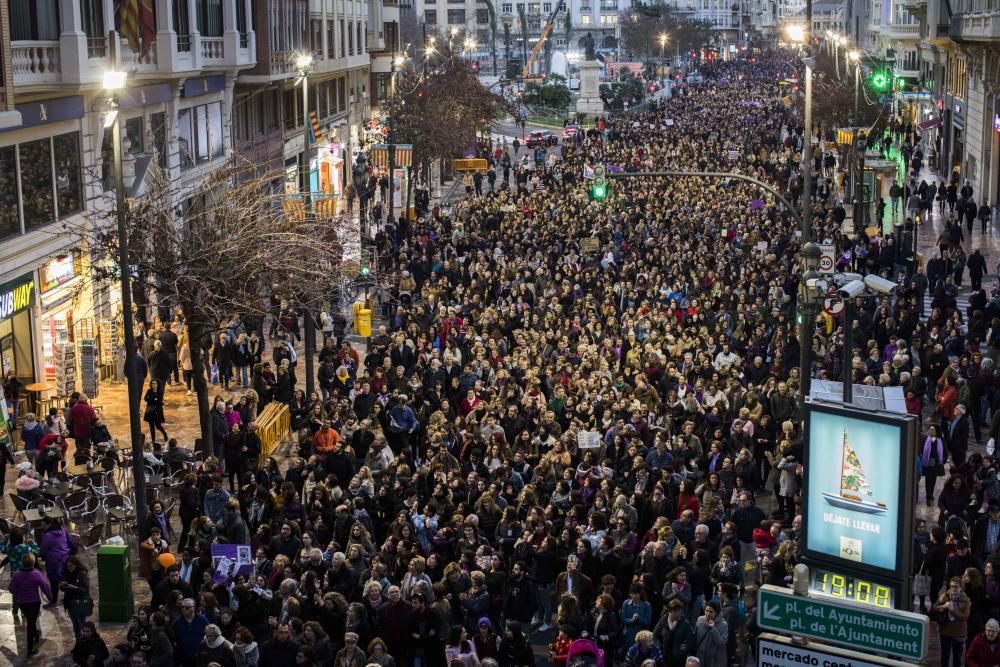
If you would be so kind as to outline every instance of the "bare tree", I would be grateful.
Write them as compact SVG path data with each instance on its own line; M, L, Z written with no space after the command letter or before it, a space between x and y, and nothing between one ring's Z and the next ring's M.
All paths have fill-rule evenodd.
M145 176L143 194L129 200L126 215L130 271L147 278L141 284L158 303L181 308L186 321L204 448L212 452L211 419L203 354L214 344L220 324L236 313L262 321L268 314L272 294L311 309L327 304L342 275L352 275L345 267L344 256L357 256L358 233L350 231L348 220L329 214L307 212L302 200L290 200L276 193L273 184L279 174L258 174L257 167L235 157L188 188L178 185L153 166ZM119 281L118 246L113 193L105 193L105 198L78 228L63 227L65 232L78 234L90 249L95 283ZM124 314L126 325L132 324L130 314Z

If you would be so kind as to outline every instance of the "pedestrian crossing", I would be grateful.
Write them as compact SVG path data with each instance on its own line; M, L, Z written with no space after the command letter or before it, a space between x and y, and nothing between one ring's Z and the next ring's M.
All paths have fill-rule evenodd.
M971 287L966 285L961 288L956 298L957 308L962 317L963 322L967 322L968 318L969 298L972 292ZM933 300L932 294L928 293L924 300L922 316L922 321L926 322L930 316L932 309L931 304Z

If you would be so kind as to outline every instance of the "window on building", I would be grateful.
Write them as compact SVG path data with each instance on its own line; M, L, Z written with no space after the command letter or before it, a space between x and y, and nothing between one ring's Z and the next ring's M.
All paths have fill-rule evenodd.
M222 0L196 0L195 6L199 31L203 37L221 37L223 33L222 4Z
M335 44L335 22L332 18L327 21L326 31L327 41L327 52L326 54L328 59L333 59L336 57Z
M477 24L489 24L488 10L484 8L479 8L476 10Z
M9 4L11 41L50 41L59 39L60 28L59 23L58 0L10 0Z
M512 3L502 3L501 8L501 13L505 14L509 14L513 13L513 7Z
M550 2L544 2L542 5L542 9L544 13L549 14L552 12L552 3Z
M178 127L177 132L179 148L181 153L181 168L184 170L222 156L223 152L223 131L221 101L180 110L178 114Z
M541 11L541 6L539 2L529 2L527 8L528 13L532 13L536 14Z
M461 25L466 23L466 14L464 9L448 9L447 14L448 24L453 25Z
M354 56L354 25L353 21L348 21L347 27L348 47L348 56Z
M74 132L55 136L53 140L56 193L56 201L58 216L63 217L82 210L82 185L79 134Z
M395 51L399 49L399 24L395 21L384 23L383 27L385 47L387 51Z
M363 55L365 52L364 34L362 22L358 21L356 25L357 42L358 46L358 51L359 55Z
M173 27L175 31L178 51L187 52L191 51L190 26L188 4L187 0L173 0Z
M107 33L104 18L103 0L81 0L81 19L83 31L87 38L88 58L106 57Z
M347 99L346 98L346 79L341 77L338 81L338 108L341 113L346 110Z
M424 15L424 20L425 24L432 25L437 25L437 10L425 10Z
M580 21L581 25L592 25L592 16L589 14L581 14Z
M52 159L51 138L46 138L18 145L18 155L21 177L22 209L26 229L47 224L55 219L54 194L52 179Z
M17 235L21 232L18 201L18 189L17 184L18 180L16 146L0 147L0 238Z
M538 16L533 18L528 18L528 28L530 32L541 32L541 20Z
M340 57L342 58L346 57L346 46L345 23L345 19L339 19L339 28L340 38L339 42L340 46Z
M604 25L613 25L617 24L618 20L618 14L601 14L601 23Z
M166 115L164 112L158 112L150 115L150 126L152 134L153 147L156 151L159 165L163 168L167 167Z

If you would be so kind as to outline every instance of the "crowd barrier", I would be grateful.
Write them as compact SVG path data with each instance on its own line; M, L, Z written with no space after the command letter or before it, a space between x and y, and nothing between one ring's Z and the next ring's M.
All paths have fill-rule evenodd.
M269 457L273 455L278 446L290 433L290 410L286 404L278 402L270 402L261 412L256 419L257 433L261 443L258 465L264 467Z

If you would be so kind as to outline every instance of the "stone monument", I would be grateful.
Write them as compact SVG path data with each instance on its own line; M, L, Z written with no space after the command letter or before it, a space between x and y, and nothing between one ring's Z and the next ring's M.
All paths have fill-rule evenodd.
M585 57L579 64L580 74L580 88L576 106L577 114L585 114L589 116L601 116L605 115L604 103L600 96L599 86L602 63L596 60L594 48L593 38L589 33L584 37Z

